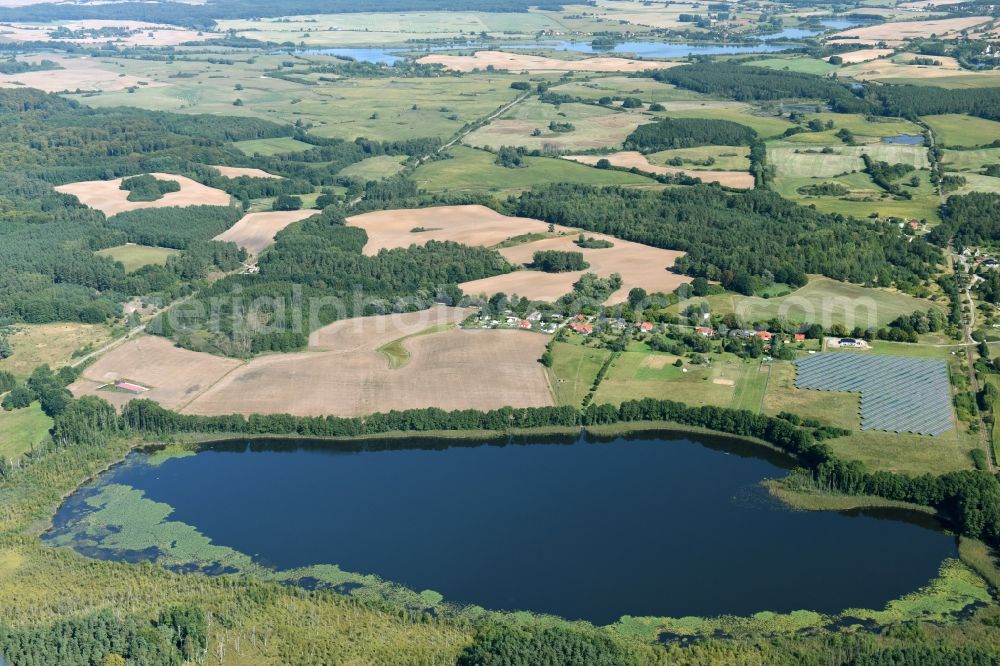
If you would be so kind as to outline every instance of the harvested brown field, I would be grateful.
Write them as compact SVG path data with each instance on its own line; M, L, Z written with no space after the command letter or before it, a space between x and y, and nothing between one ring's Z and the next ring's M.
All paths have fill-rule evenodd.
M313 351L260 357L229 374L184 409L189 414L266 413L351 416L413 408L436 407L444 409L491 409L506 406L551 406L553 402L543 370L539 361L549 337L515 330L453 330L410 338L404 343L411 360L399 369L390 369L387 358L373 349L344 353Z
M347 353L362 350L375 350L395 340L422 332L433 327L460 322L473 313L475 309L459 308L437 305L432 308L415 312L397 313L381 316L357 317L338 321L314 331L309 338L310 349L342 353Z
M166 194L156 201L142 202L132 202L127 199L129 192L120 189L121 179L102 181L88 181L58 186L55 191L76 196L82 204L100 210L108 217L122 212L146 208L171 207L181 207L199 205L230 206L230 195L224 191L208 187L186 177L162 173L152 173L156 179L177 181L181 187L179 191Z
M894 49L884 49L872 48L870 49L865 49L839 54L845 64L855 64L883 57L894 53Z
M210 167L216 170L223 176L229 178L238 178L244 176L254 178L279 179L282 177L267 172L261 169L254 168L236 167L213 165Z
M646 156L636 151L624 151L607 155L585 155L565 156L566 159L575 161L593 166L601 159L606 159L614 166L624 168L636 168L644 172L663 175L671 175L681 173L685 173L690 176L700 178L703 182L710 183L715 182L725 186L743 189L749 189L754 187L754 177L747 172L729 171L694 170L661 166L650 163Z
M44 58L40 56L25 57L20 59L32 62L45 59L58 63L63 69L0 75L0 88L34 88L47 92L99 91L112 92L140 86L157 87L167 85L162 82L139 78L131 75L123 75L120 71L107 68L98 61L87 57L70 57L45 54Z
M574 243L578 233L522 244L498 250L512 264L530 264L536 251L552 250L581 252L590 267L584 271L549 273L532 270L523 270L461 284L461 288L468 294L493 294L499 292L527 297L531 299L552 301L572 291L572 285L584 272L592 272L606 278L613 273L620 273L623 279L623 286L608 298L607 303L617 303L625 300L630 289L640 287L648 291L669 293L682 284L689 282L691 278L668 271L683 253L651 247L599 234L586 234L611 241L614 247L601 249L583 249Z
M429 240L452 241L470 246L494 246L514 236L531 233L544 233L548 225L538 220L504 216L484 206L475 205L433 207L418 209L400 209L372 212L348 218L347 224L365 229L369 239L364 248L365 254L374 255L380 250L426 244ZM424 231L413 232L413 228Z
M654 69L661 69L679 64L659 61L643 61L604 56L577 60L565 60L525 54L496 51L480 51L471 56L433 54L422 57L417 62L423 64L439 64L450 70L465 72L470 72L476 69L485 70L490 66L497 70L514 71L557 71L618 72L633 72Z
M861 44L884 41L888 44L900 44L903 40L915 38L925 38L933 34L943 37L986 23L992 20L990 16L975 16L945 19L935 19L924 21L910 21L892 22L866 26L850 29L833 35L830 41L840 43L849 40Z
M110 351L85 369L80 379L69 387L74 395L95 395L107 400L119 408L136 396L132 394L100 389L106 384L124 379L149 388L141 397L153 400L170 409L176 409L186 404L220 380L223 376L242 365L241 361L178 348L167 339L155 336L140 336Z
M317 214L317 210L303 209L304 210L260 212L247 214L232 227L214 238L213 240L233 242L246 249L249 254L256 255L273 244L276 234L291 224Z

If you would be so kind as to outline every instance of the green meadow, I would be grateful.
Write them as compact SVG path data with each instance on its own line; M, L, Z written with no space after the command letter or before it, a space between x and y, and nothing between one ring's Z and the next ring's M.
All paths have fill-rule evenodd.
M458 146L448 151L451 158L428 162L416 169L412 175L419 188L432 192L469 192L514 193L544 184L562 182L573 182L592 185L625 185L663 187L646 177L625 172L598 169L567 160L556 158L532 157L524 158L528 166L521 168L508 168L496 165L494 153Z

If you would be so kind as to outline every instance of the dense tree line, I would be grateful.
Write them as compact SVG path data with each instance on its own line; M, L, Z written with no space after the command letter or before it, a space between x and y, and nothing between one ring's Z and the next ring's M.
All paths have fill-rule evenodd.
M658 71L652 75L658 80L702 93L743 101L776 101L794 99L816 99L828 102L834 111L844 113L864 113L913 119L919 116L951 113L966 114L991 119L1000 119L1000 88L947 89L928 86L873 84L846 84L832 77L721 62L701 62Z
M775 281L797 286L805 284L807 273L819 273L840 280L864 284L913 288L933 275L941 256L940 250L922 240L905 238L896 227L816 212L764 191L728 192L713 186L698 186L653 192L617 187L598 188L572 184L557 184L525 193L507 203L505 210L512 214L602 233L653 246L687 252L675 263L676 271L720 281L727 287L750 295L762 276L770 276Z
M166 194L180 191L180 184L174 180L162 180L148 174L123 179L119 188L128 192L127 201L140 202L156 201Z
M829 101L838 112L857 112L867 110L868 104L852 92L848 85L833 79L797 72L719 62L700 62L654 72L653 76L656 80L705 94L724 97L740 101L774 101L796 99L820 99Z
M943 246L952 241L960 248L993 242L1000 240L1000 195L994 193L975 192L960 196L950 196L942 210L942 223L931 230L929 237L932 241Z
M544 251L536 251L533 255L532 266L538 270L553 273L585 270L590 265L585 261L582 252L550 250Z
M457 661L458 666L479 666L487 663L493 666L515 666L523 664L561 666L618 666L632 662L629 651L604 634L563 625L544 626L539 623L516 623L509 621L492 621L479 628L475 642L464 650Z
M61 69L63 68L53 61L45 59L33 62L11 58L8 60L0 61L0 74L16 74L37 71L45 71Z
M751 144L756 138L756 132L747 126L731 121L714 119L682 118L678 119L666 118L657 122L638 126L625 140L625 149L649 152L671 149L710 145L742 146Z
M204 613L197 606L175 607L164 611L156 622L149 622L128 614L123 617L108 609L84 617L66 619L50 626L16 629L0 625L0 655L10 664L20 666L47 666L54 663L63 666L115 666L128 664L136 666L177 666L202 655L207 646L207 631Z
M209 240L230 228L242 217L242 213L235 208L218 206L190 206L182 208L169 207L159 208L147 208L124 212L108 218L107 225L110 229L121 231L129 242L178 249L186 249L196 242Z

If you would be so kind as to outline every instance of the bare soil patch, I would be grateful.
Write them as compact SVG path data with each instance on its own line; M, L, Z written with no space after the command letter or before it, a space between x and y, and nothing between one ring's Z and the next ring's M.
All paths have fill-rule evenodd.
M310 335L309 342L310 349L342 353L348 353L360 350L375 350L395 340L416 334L439 325L457 323L469 316L475 310L438 305L431 308L415 312L397 313L381 316L357 317L338 321L315 331Z
M100 389L101 386L124 379L149 388L141 397L153 400L170 409L179 408L214 384L223 376L241 365L241 361L178 348L165 338L154 336L140 336L110 351L85 369L80 379L69 387L75 396L94 395L108 400L119 409L136 395Z
M358 416L397 409L436 407L444 409L491 409L507 406L545 406L553 404L541 365L537 362L548 340L547 336L512 330L453 330L416 337L404 342L412 358L401 368L391 370L386 357L373 349L346 354L316 351L260 357L229 374L182 410L190 414L265 413L289 413L297 415Z
M884 49L872 48L870 49L865 49L839 54L845 64L855 64L872 60L895 53L893 49Z
M599 234L586 234L612 241L614 247L599 249L582 249L574 243L579 233L523 244L498 250L512 264L530 264L536 251L553 250L581 252L590 267L584 271L549 273L531 270L524 270L460 284L465 293L491 295L498 292L523 296L533 299L552 301L572 291L572 285L586 272L592 272L606 278L613 273L620 273L623 279L623 286L608 298L607 303L617 303L625 300L630 289L640 286L650 292L671 292L681 284L689 282L691 278L668 271L683 253L651 247Z
M210 167L217 171L223 176L229 178L238 178L244 176L254 178L281 179L281 177L267 172L261 169L253 168L236 167L213 165Z
M478 69L484 70L492 65L494 69L510 71L581 71L604 72L631 72L665 68L679 64L659 61L643 61L604 56L577 60L563 60L525 54L519 54L496 51L481 51L472 56L463 56L440 54L427 55L416 62L423 64L440 64L451 70L465 72L469 72Z
M637 168L644 172L663 175L671 175L681 173L685 173L690 176L699 178L706 183L716 182L722 185L735 188L749 189L754 187L754 177L747 172L729 171L695 170L660 166L650 163L646 156L636 151L624 151L608 155L571 155L564 158L593 166L601 159L606 159L614 166L625 168Z
M129 192L120 189L121 179L102 181L88 181L58 186L55 191L76 196L85 205L100 210L109 217L118 213L144 208L181 207L199 205L230 206L230 195L224 191L208 187L186 177L162 173L152 173L155 178L165 180L174 180L180 184L181 190L166 194L158 200L149 202L132 202L127 199Z
M304 210L260 212L247 214L232 227L213 239L216 240L234 242L239 246L245 248L249 254L256 255L273 244L276 234L291 224L317 214L317 210L305 209Z
M839 41L847 39L860 44L884 41L889 44L898 44L907 39L925 37L935 34L940 38L993 20L988 16L975 16L945 19L936 19L924 21L912 21L892 22L855 28L838 33L832 36L833 40Z
M504 216L484 206L474 205L432 207L419 209L402 209L372 212L348 218L347 224L364 228L370 238L364 249L365 254L374 255L380 250L426 244L429 240L452 241L470 246L494 246L514 236L531 233L544 233L549 225L538 220ZM410 231L418 228L426 230L418 232Z

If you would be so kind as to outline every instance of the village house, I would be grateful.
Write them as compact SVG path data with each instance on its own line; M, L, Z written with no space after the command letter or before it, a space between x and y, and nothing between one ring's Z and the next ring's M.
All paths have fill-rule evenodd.
M714 337L715 331L711 327L699 326L695 328L696 333L702 336L707 337Z
M649 322L643 322L637 325L640 331L648 333L653 331L654 327L653 323Z

